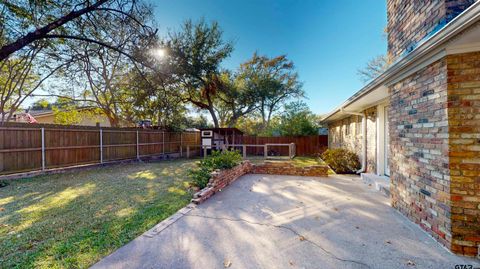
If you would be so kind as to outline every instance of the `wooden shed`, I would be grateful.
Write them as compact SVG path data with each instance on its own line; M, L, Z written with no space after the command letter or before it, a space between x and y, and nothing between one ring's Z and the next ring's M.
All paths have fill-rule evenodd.
M200 129L201 133L201 138L202 148L206 149L210 152L212 150L218 150L227 149L233 145L238 144L243 144L243 132L236 128L206 128L204 129Z

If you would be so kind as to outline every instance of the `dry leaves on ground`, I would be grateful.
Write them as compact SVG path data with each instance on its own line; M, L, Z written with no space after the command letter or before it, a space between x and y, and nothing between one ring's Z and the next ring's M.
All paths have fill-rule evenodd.
M224 264L224 268L229 268L232 264L232 262L230 260L226 259L223 264Z

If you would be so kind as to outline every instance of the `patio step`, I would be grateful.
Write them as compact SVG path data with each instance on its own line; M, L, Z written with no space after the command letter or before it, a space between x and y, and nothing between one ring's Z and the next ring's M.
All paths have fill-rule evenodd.
M389 197L390 197L390 178L385 176L381 176L373 174L367 173L363 173L362 172L361 177L365 184L370 184L375 187L375 189L381 192L384 196Z

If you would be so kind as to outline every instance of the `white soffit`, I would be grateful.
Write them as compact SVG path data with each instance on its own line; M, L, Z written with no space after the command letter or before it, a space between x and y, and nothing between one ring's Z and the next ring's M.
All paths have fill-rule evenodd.
M361 112L368 108L375 106L381 103L385 102L388 97L388 87L382 85L363 95L353 102L343 107L343 111L339 111L329 117L329 121L341 119L348 116L352 116L347 112L352 112L357 113Z
M446 43L446 48L447 54L454 54L472 52L476 51L480 51L480 23L476 23L455 37L450 40Z

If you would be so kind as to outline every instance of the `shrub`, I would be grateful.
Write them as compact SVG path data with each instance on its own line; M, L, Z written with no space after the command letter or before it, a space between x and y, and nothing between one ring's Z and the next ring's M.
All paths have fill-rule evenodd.
M0 180L0 188L5 187L9 185L9 182L2 180Z
M361 168L360 162L358 157L355 153L345 149L327 149L322 155L322 159L337 173L354 173Z
M189 171L190 176L192 179L192 185L202 188L206 187L210 178L210 173L217 169L229 169L234 167L239 164L242 160L241 154L237 151L226 151L222 152L218 151L213 151L212 155L200 161L197 168Z
M191 169L189 172L190 176L192 180L191 184L194 186L198 187L201 189L205 187L208 183L210 178L210 174L213 170L210 169L206 167L200 167L197 169Z

